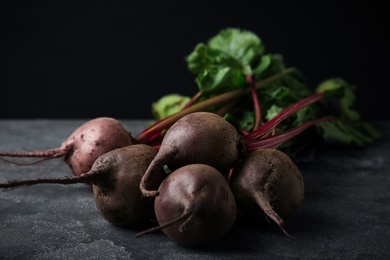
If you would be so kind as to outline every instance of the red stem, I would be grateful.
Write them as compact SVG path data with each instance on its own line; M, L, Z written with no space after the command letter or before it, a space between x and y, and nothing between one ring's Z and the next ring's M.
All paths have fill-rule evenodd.
M322 99L324 95L321 93L316 93L312 95L299 101L292 105L286 108L282 111L276 116L262 125L261 127L254 131L242 137L244 142L245 141L252 140L260 137L268 133L274 129L275 127L289 116L293 114L299 110L316 102Z
M248 93L249 90L245 88L240 88L235 90L223 93L219 95L215 96L194 104L185 109L158 121L138 134L135 138L137 140L141 143L148 143L152 141L156 134L168 128L176 122L177 120L186 115L195 112L199 112L218 104L228 101ZM294 70L293 68L289 68L279 73L261 81L256 83L256 90L266 86L271 83L275 80Z
M240 96L246 93L246 89L241 89L243 88L232 91L216 96L195 104L187 108L160 120L146 129L136 136L136 139L141 143L147 143L151 141L153 136L156 136L156 133L159 133L165 129L169 128L172 125L179 119L184 116L191 113L195 112L204 111L205 109L217 104L230 100L235 97Z
M316 119L304 123L298 126L282 132L282 133L277 134L266 138L254 140L246 140L244 143L247 152L250 152L257 149L262 148L275 148L284 142L294 137L309 127L326 121L331 121L336 120L335 118L331 117L324 117Z
M260 103L259 100L256 87L253 81L253 79L250 75L246 75L246 79L249 85L252 97L254 107L255 115L255 121L254 126L252 131L257 129L260 125L262 116Z
M191 106L200 96L201 94L201 92L197 92L183 107L181 110L184 110Z

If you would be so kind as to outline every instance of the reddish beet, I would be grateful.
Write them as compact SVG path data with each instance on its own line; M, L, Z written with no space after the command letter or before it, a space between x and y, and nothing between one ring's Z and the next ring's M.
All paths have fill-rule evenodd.
M118 225L133 225L146 220L153 214L153 198L143 197L139 188L140 181L148 166L157 153L155 149L147 145L141 144L137 144L124 147L118 148L104 154L97 158L90 171L81 175L62 178L51 178L13 181L6 183L0 183L0 189L12 188L24 185L45 184L43 183L60 184L91 183L93 190L96 206L99 211L104 218L111 223ZM159 185L166 176L165 172L162 170L156 174L155 183L151 183L152 187L157 189Z
M303 178L298 168L292 160L285 154L279 150L273 149L258 149L246 155L240 163L234 170L232 174L229 182L237 203L238 208L248 217L254 219L263 217L264 213L279 225L283 232L287 235L284 225L284 219L294 212L302 203L304 198L304 187Z
M23 152L0 152L0 157L28 157L43 158L40 160L33 163L55 158L62 158L65 163L69 165L74 175L79 175L88 172L91 168L95 160L101 155L114 149L130 145L137 142L118 120L106 117L101 117L89 121L82 125L71 134L62 144L59 148L46 150Z
M154 207L156 216L160 226L141 232L137 236L143 235L151 231L162 230L169 237L180 244L190 246L202 246L210 244L214 242L228 232L235 222L236 216L236 204L231 190L226 180L221 173L214 168L210 166L202 164L192 164L179 168L166 177L158 189L159 194L155 199Z
M159 192L149 189L148 182L152 180L155 172L167 165L170 170L174 170L186 165L198 163L210 165L215 168L223 174L227 174L238 158L239 158L243 148L241 144L240 137L234 126L218 115L208 112L195 112L187 115L178 120L175 124L170 127L163 139L158 154L152 162L141 181L140 189L145 196L156 196Z

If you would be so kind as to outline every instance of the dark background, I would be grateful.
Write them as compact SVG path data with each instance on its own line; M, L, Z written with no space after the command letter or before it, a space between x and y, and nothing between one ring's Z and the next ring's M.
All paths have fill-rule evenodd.
M386 106L389 102L387 97L389 68L388 11L383 2L369 1L183 1L15 1L5 0L0 5L1 62L0 79L1 100L0 105L0 118L91 118L101 116L134 119L152 118L151 104L163 95L175 92L192 96L197 90L193 75L188 71L184 59L199 42L204 42L226 27L237 27L254 31L264 42L268 52L279 53L283 55L287 65L299 68L313 86L330 77L340 77L357 86L357 99L356 108L365 120L390 119Z

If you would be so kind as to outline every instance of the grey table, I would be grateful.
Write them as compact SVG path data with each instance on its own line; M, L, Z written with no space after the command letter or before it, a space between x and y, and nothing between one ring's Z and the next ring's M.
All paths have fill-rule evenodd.
M383 140L363 149L322 149L316 153L314 162L299 165L305 180L306 196L303 205L286 221L287 229L297 239L289 239L272 223L264 225L255 225L247 221L238 221L232 230L216 243L205 248L190 248L181 246L170 240L161 231L137 238L133 236L143 228L121 228L113 226L101 218L95 207L91 188L84 184L66 185L38 185L8 190L0 193L0 259L210 259L387 259L390 255L390 122L376 122L375 124L383 134ZM86 120L0 120L0 150L15 151L23 149L43 149L57 147L75 129ZM59 158L31 166L17 166L0 161L0 183L10 180L43 177L59 177L71 175L70 169ZM147 125L147 121L123 120L124 126L135 135Z

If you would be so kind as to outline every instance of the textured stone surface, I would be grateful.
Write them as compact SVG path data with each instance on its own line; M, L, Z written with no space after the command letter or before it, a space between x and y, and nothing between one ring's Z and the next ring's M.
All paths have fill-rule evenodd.
M383 141L363 149L324 149L316 153L314 162L299 165L304 177L306 192L304 204L286 222L287 230L297 239L289 239L272 223L261 226L243 221L239 221L230 232L215 244L204 248L188 248L177 245L160 232L150 234L137 238L133 236L145 227L131 228L121 228L113 226L101 218L95 207L91 188L83 184L69 185L38 185L8 190L0 192L0 259L294 259L384 259L390 255L390 140L390 123L378 122L377 126L383 133ZM56 147L80 125L84 120L0 120L0 151L18 151L25 149L44 149ZM16 179L30 179L40 177L59 177L71 175L70 169L59 158L31 166L17 166L0 161L0 182ZM122 121L127 129L134 133L141 131L148 122L144 121Z

